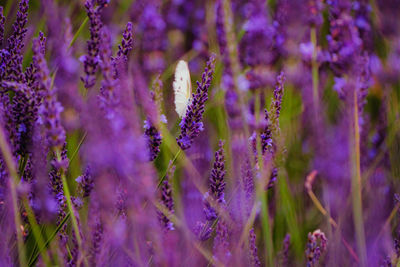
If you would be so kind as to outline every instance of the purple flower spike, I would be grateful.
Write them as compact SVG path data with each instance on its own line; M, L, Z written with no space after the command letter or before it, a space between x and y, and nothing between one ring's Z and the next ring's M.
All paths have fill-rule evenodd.
M212 228L209 226L208 222L204 223L205 222L198 221L196 224L194 231L194 232L196 236L200 241L204 241L208 240L211 236L212 232Z
M309 16L308 21L310 25L319 27L322 24L323 20L322 12L324 7L323 4L322 0L309 0L308 3L308 10Z
M181 129L181 133L177 139L178 145L184 150L190 148L193 142L193 139L197 137L203 129L203 124L201 121L204 111L205 107L205 103L208 98L208 88L210 87L213 76L215 65L215 56L216 55L212 54L208 61L205 69L202 75L202 81L200 82L197 81L197 88L196 93L193 93L191 102L187 109L185 117L182 120L180 124Z
M124 58L125 61L127 61L129 52L133 49L133 39L132 26L132 22L128 22L125 29L121 43L118 47L118 51L117 54L119 58Z
M150 122L146 120L144 125L146 140L147 138L147 144L149 151L149 157L150 161L151 161L155 160L157 156L160 151L160 147L162 140L161 134L160 133L155 126L150 123Z
M3 14L3 8L4 7L0 6L0 46L2 45L4 38L4 30L5 20L5 16Z
M258 257L258 250L256 244L256 236L254 232L254 228L252 228L249 232L249 254L250 266L254 267L258 267L261 266L261 263Z
M100 31L103 26L100 15L102 8L107 5L106 1L99 1L98 5L95 7L92 0L87 0L85 4L86 11L89 18L90 26L89 25L90 33L90 40L87 41L87 50L88 54L83 57L85 77L81 77L81 80L84 82L85 88L89 89L94 86L95 82L95 75L98 68L99 60Z
M324 233L318 229L311 234L310 232L308 235L308 241L306 250L307 266L307 267L311 267L319 265L318 264L319 259L322 253L324 253L327 247L327 241L326 237Z
M208 221L213 221L218 217L217 213L213 207L212 207L208 201L209 198L218 203L223 204L225 203L224 194L225 183L224 178L226 172L225 169L225 164L224 151L223 146L224 142L220 139L219 146L219 150L215 152L215 159L211 173L210 180L210 190L206 194L204 198L205 200L205 207L204 212Z
M116 103L115 92L116 82L114 74L114 70L112 62L111 42L108 30L105 28L103 28L100 33L100 43L99 50L101 62L100 66L103 77L103 80L101 84L101 96L102 100L105 104L112 105Z
M287 233L283 241L283 244L281 254L281 266L289 266L289 251L291 243L291 237L289 233Z
M216 227L216 234L214 240L213 252L213 256L219 260L219 261L225 265L227 265L228 262L231 256L231 254L229 250L229 229L227 223L221 218L218 222L217 226Z
M171 166L172 162L170 162L169 169L169 170L163 182L162 181L161 192L161 203L169 212L173 214L174 212L174 202L172 196L172 188L170 184L170 180L173 176L175 171L175 166ZM166 231L169 231L174 230L173 224L169 218L163 213L160 211L159 213L158 211L160 221L163 227Z
M27 23L28 11L28 0L21 0L19 4L19 11L18 9L16 20L13 25L13 34L9 37L7 45L8 57L3 59L6 64L6 71L0 74L0 78L5 78L4 75L6 76L8 80L17 81L22 81L22 62L23 56L21 52L24 46L24 40L27 30L25 27ZM4 56L4 52L2 56Z
M96 266L97 261L97 257L98 257L100 253L103 240L103 226L97 213L93 215L96 216L94 226L92 231L92 235L91 246L89 253L89 257L91 266Z
M272 104L272 106L275 112L275 118L274 118L276 125L276 127L279 127L279 123L278 122L280 114L284 87L285 76L283 72L282 72L278 75L277 79L276 84L274 91L274 96Z
M39 108L39 113L41 116L39 122L42 123L45 129L45 133L47 142L47 146L54 151L56 148L61 149L64 144L66 136L65 135L65 131L61 124L60 118L63 108L57 100L56 95L56 89L51 89L51 79L47 65L44 57L43 50L43 44L39 38L33 40L33 44L32 48L33 52L33 61L37 70L36 77L40 84L41 89L43 92L44 97L42 105Z
M77 178L76 177L76 181L79 185L79 190L81 193L82 197L89 197L92 190L94 186L93 179L91 173L90 167L86 167L85 171L82 175Z
M266 125L263 132L261 133L260 138L261 136L262 153L264 156L266 152L272 153L274 150L273 142L272 137L272 133L270 128L270 124L269 115L267 109L265 109L265 121Z

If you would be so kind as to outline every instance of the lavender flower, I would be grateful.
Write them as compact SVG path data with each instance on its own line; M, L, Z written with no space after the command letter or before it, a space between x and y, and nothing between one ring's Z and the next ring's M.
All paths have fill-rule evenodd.
M328 48L330 55L330 64L333 71L337 77L340 77L347 73L351 68L354 58L361 49L362 45L362 40L361 40L353 19L350 13L350 4L345 1L334 0L328 2L330 14L330 33L327 37L328 43Z
M254 230L254 228L251 228L249 232L249 241L248 239L249 245L249 254L250 266L254 267L258 267L261 266L261 263L258 257L258 250L256 244L256 236Z
M81 77L81 79L84 83L85 87L88 89L94 86L95 82L95 76L98 66L99 62L99 58L100 32L103 26L100 15L103 8L106 4L106 1L102 1L105 3L99 3L96 7L92 0L86 0L85 5L86 11L89 18L90 26L90 34L91 38L87 42L87 50L88 54L82 57L84 65L85 77Z
M312 234L310 232L308 235L308 241L306 250L307 266L308 267L318 266L317 265L320 258L321 254L325 252L327 245L327 240L324 233L322 232L318 229L319 230L315 230Z
M209 202L209 199L211 199L217 203L221 204L225 204L224 194L225 184L224 177L226 172L225 169L225 162L223 145L224 143L221 139L219 142L219 149L215 153L215 159L211 173L210 180L210 190L206 194L204 198L205 200L205 207L204 212L208 221L214 221L218 216L216 211Z
M272 137L272 132L270 128L271 125L270 124L269 115L267 109L265 109L265 121L266 125L263 132L260 134L261 142L262 153L264 156L267 152L269 153L273 153L275 150Z
M165 67L165 61L162 53L167 49L166 24L162 15L161 2L157 0L155 1L146 1L142 10L138 23L138 33L141 37L141 42L139 45L142 52L141 59L143 65L143 69L148 73L161 72Z
M277 179L278 175L278 169L275 167L273 167L271 171L270 178L267 185L267 190L273 188L274 185Z
M161 135L155 126L150 123L151 122L145 121L144 130L145 128L145 135L147 140L147 144L149 151L149 157L150 161L156 160L155 159L160 151L160 147L162 140Z
M208 240L211 236L212 232L212 228L209 226L208 222L204 223L205 222L198 221L196 224L194 231L195 234L199 241L204 241Z
M0 46L2 45L4 38L4 32L5 20L5 16L3 14L3 6L0 6Z
M214 239L213 250L213 257L217 259L218 259L218 261L226 265L230 259L231 255L229 248L229 231L227 223L221 218L218 221L216 228L216 234Z
M173 166L171 161L168 166L169 170L164 179L161 186L161 203L164 207L168 211L173 214L174 212L174 202L172 196L172 188L170 184L170 179L172 179L175 171L175 166ZM158 213L160 222L165 230L168 231L174 230L174 228L173 224L169 218L163 212L159 211Z
M275 33L274 27L271 25L267 16L266 4L265 2L256 0L247 3L247 11L248 9L247 20L243 26L245 33L240 43L241 59L242 62L252 67L259 65L269 65L276 59L275 54L271 52L273 45L273 37Z
M91 170L89 166L88 165L82 175L76 178L76 182L78 183L79 187L80 195L81 193L82 197L89 197L91 192L92 191L94 186L94 182L91 174Z
M207 63L207 65L202 75L202 81L197 83L197 88L196 93L193 93L191 102L187 109L186 114L183 118L180 124L181 129L181 133L177 139L178 145L184 150L190 148L193 142L193 139L197 137L203 129L203 123L201 122L202 116L204 112L205 104L208 98L208 88L210 87L214 70L215 64L215 55L211 55Z
M273 114L271 118L271 123L273 132L278 131L279 127L279 118L281 109L283 93L284 91L284 85L285 77L283 72L282 72L278 75L274 91L274 95L270 110Z
M21 52L24 46L24 40L27 30L25 27L27 23L28 9L28 0L21 0L19 4L19 9L17 13L16 21L14 22L13 27L14 32L8 39L7 45L8 57L4 60L6 63L6 69L5 73L0 74L0 78L4 79L5 78L12 81L22 81L23 78L22 73L22 62L23 56ZM4 52L2 56L6 55Z
M118 47L118 54L117 52L118 57L123 57L125 61L127 61L129 52L133 49L133 42L132 23L130 22L128 22L125 29L121 43Z
M65 131L61 124L60 117L63 108L56 98L56 89L51 87L51 79L47 65L44 56L42 52L42 45L39 39L34 39L32 48L34 56L33 57L33 61L37 70L36 77L40 84L40 87L43 92L43 102L39 108L40 120L41 124L44 126L47 143L48 148L52 149L54 151L61 149L64 144L66 136L65 135Z
M287 233L283 241L283 244L281 252L281 265L284 266L289 266L289 252L291 240L291 237L289 233Z
M308 19L311 26L319 27L322 24L323 20L322 12L323 10L323 1L321 0L308 0L308 7L309 15Z
M97 214L94 226L92 231L91 244L89 257L91 266L95 266L98 261L98 257L100 252L103 240L103 225L100 220L100 219Z
M127 68L128 64L128 56L130 52L133 48L133 42L132 23L128 22L123 33L121 43L118 47L117 55L113 60L114 71L115 73L114 78L117 79L119 75L120 68Z
M36 93L32 90L32 88L23 83L9 82L2 81L1 85L4 89L11 90L15 94L11 102L6 105L9 106L10 112L5 113L9 123L6 125L11 143L15 154L18 154L24 156L28 155L29 149L32 143L33 128L38 116L38 111L39 99ZM9 102L8 98L5 102Z
M241 167L241 183L243 188L244 198L244 204L246 217L250 216L250 215L254 200L255 190L254 185L253 170L252 170L250 161L247 157Z
M102 107L106 110L114 106L119 102L116 96L115 88L117 85L114 73L114 67L112 63L112 59L111 42L109 34L107 28L102 28L100 32L100 36L99 53L101 61L100 65L103 77L103 81L102 81L100 90L101 96L101 101L104 106Z

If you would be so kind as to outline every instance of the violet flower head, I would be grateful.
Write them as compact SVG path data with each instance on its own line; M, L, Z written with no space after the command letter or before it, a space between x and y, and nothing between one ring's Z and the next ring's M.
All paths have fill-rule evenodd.
M269 189L273 188L274 185L277 179L278 175L278 169L275 167L273 167L271 171L270 177L269 181L267 185L267 189Z
M272 132L270 128L270 123L268 111L269 110L265 109L265 121L266 125L263 132L260 134L262 150L262 154L265 155L266 152L273 153L274 149L272 137Z
M39 108L40 120L39 122L44 126L45 130L45 134L47 142L47 146L54 151L61 148L64 144L66 136L65 135L65 131L61 124L60 116L63 109L62 105L57 101L56 92L55 88L51 89L51 79L47 65L44 56L42 52L42 45L41 40L37 38L33 40L33 44L32 48L33 52L33 61L37 70L36 75L42 89L44 97L43 102Z
M289 252L291 241L291 237L289 233L287 233L283 241L283 244L281 254L281 260L282 266L289 266Z
M199 241L204 241L208 240L211 236L212 232L212 226L211 228L208 222L204 223L205 222L198 221L196 224L194 231L195 234Z
M224 177L226 172L225 167L225 161L223 145L225 143L220 139L219 145L219 149L215 153L215 159L211 173L210 180L210 189L205 195L205 207L204 212L208 221L213 221L218 217L217 212L211 205L208 201L210 197L214 201L219 204L224 204L225 202L224 195L224 191L226 183L225 184Z
M102 8L106 5L106 1L102 1L105 3L99 3L96 7L92 0L86 0L85 5L86 11L89 18L90 26L89 25L90 33L90 40L87 41L87 52L88 54L82 57L83 62L84 66L85 77L81 77L81 79L84 83L86 89L91 88L95 83L95 75L98 68L99 60L100 31L103 26L100 15Z
M132 22L128 22L124 31L123 36L121 43L118 47L117 57L122 58L126 61L128 60L128 56L129 52L133 49L133 37L132 26Z
M91 174L91 170L89 166L88 165L82 175L76 178L76 182L78 183L79 187L79 189L78 189L81 193L82 197L89 197L92 190L94 186L94 182Z
M196 93L192 93L192 99L190 104L187 108L186 114L183 118L180 124L181 132L177 140L178 145L184 150L190 148L194 140L200 133L204 129L201 121L204 111L205 107L205 103L208 98L208 88L210 87L212 79L215 66L215 56L216 55L212 54L208 61L205 69L202 75L202 82L197 81L197 88Z
M144 122L145 136L147 140L147 144L149 152L149 157L150 161L151 161L155 160L157 156L160 151L160 147L162 140L161 134L160 133L157 128L148 121L147 120Z
M34 125L37 119L38 103L36 94L32 89L32 88L23 83L3 81L0 86L7 90L10 90L14 92L14 96L11 101L9 100L6 102L11 102L6 116L8 117L8 122L6 126L14 153L22 155L26 155L32 143L32 137Z
M107 109L107 107L113 106L117 103L118 99L116 97L115 87L117 85L114 74L114 66L112 63L112 59L111 42L108 30L106 28L102 28L100 32L100 43L99 47L100 65L103 78L100 89L101 95L101 102L105 105L103 108Z
M167 41L168 39L166 33L167 26L162 15L162 9L160 4L149 1L148 0L141 13L140 18L138 24L138 34L141 35L141 41L139 46L143 54L141 58L143 65L144 71L152 73L162 71L165 67L165 61L163 53L167 47Z
M22 62L23 56L21 52L24 46L24 40L27 30L25 27L27 23L28 11L29 3L28 5L28 0L21 0L19 4L19 9L17 12L16 20L13 25L13 33L8 39L7 46L7 50L9 54L7 61L7 65L6 74L8 80L13 80L18 81L22 80Z
M241 61L246 64L253 67L259 65L268 65L274 62L275 58L275 54L271 51L273 47L273 42L275 34L275 30L269 21L267 16L268 12L266 8L266 3L263 1L249 1L246 8L248 11L248 19L243 26L245 33L241 41L240 40Z
M247 157L241 167L241 183L243 187L244 199L244 203L246 216L250 216L250 214L253 204L254 200L255 190L253 170L251 166L250 160Z
M328 50L330 54L330 65L336 76L340 77L347 73L352 67L354 57L358 54L362 47L362 41L350 11L350 4L346 1L342 1L332 0L327 3L329 7L330 15L330 34L326 37L328 41Z
M164 207L166 209L172 214L174 213L174 202L172 196L172 188L170 183L170 179L172 179L175 171L175 166L170 161L168 168L169 169L164 180L163 181L161 187L161 203ZM174 228L173 224L168 216L166 216L163 212L159 211L158 213L159 217L159 219L164 229L164 230L169 231L174 230Z
M58 219L57 223L60 223L64 218L66 214L65 211L66 205L66 199L64 195L63 183L62 182L60 172L61 167L57 160L51 160L51 170L49 174L49 184L50 190L57 203L57 209ZM65 148L65 143L61 152L61 157L60 161L65 163L64 169L66 169L68 163L67 152ZM59 235L65 235L64 232ZM65 230L65 227L62 228ZM67 236L64 237L67 238Z
M274 91L274 96L272 104L272 108L275 112L275 118L273 119L279 120L280 113L281 109L282 99L284 90L284 86L285 76L283 72L282 72L278 75L277 79L276 84Z
M308 241L306 249L307 267L311 267L319 265L318 264L318 262L322 253L324 253L327 247L327 241L326 237L324 233L318 229L311 234L310 232L308 235Z
M221 218L218 222L216 228L216 234L214 239L213 250L213 257L216 258L222 263L226 265L228 262L231 256L231 254L229 250L229 231L227 223Z
M3 43L4 37L4 32L5 20L5 16L3 14L3 6L0 6L0 47Z
M309 14L308 21L312 27L313 26L318 27L322 24L323 20L322 12L323 10L323 1L321 0L308 0L308 12Z
M261 265L261 263L258 257L258 250L256 244L256 236L254 230L254 228L251 228L249 232L249 254L250 266L255 267L260 267Z
M97 216L94 221L95 221L94 226L92 229L91 245L89 253L89 257L91 266L96 266L97 261L97 257L98 257L100 253L103 240L103 225L100 220L98 214L94 215Z

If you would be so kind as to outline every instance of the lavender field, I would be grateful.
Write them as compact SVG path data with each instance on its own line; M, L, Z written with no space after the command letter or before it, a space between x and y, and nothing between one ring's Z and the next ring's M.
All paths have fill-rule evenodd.
M300 266L400 266L400 0L62 0L0 0L0 266Z

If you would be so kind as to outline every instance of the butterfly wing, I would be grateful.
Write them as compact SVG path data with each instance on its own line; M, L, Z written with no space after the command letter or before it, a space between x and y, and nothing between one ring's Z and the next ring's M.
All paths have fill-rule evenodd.
M192 92L191 85L191 81L190 74L187 62L181 59L177 64L175 72L175 76L173 84L175 99L175 105L176 111L180 117L184 116L186 112L187 106L189 105Z

